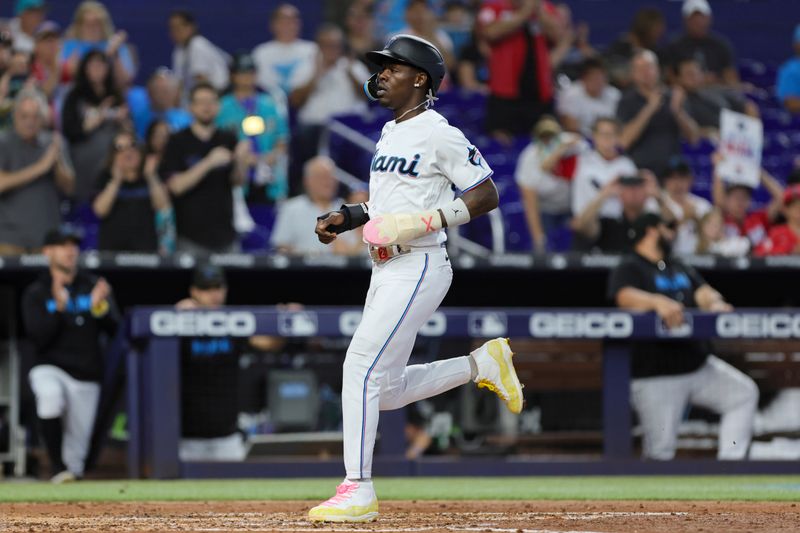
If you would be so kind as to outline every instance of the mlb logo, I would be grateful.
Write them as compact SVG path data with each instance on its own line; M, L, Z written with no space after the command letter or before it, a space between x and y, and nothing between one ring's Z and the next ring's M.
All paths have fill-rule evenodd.
M656 316L655 318L656 322L656 334L658 337L669 338L685 338L690 337L693 333L693 316L686 314L684 316L684 323L674 328L669 328L660 317Z
M304 337L316 335L318 330L318 319L316 313L301 311L297 312L282 313L278 317L278 331L280 335L292 337Z
M468 317L468 331L470 336L475 337L501 337L507 335L507 317L505 313L499 312L485 312L483 313L470 313Z

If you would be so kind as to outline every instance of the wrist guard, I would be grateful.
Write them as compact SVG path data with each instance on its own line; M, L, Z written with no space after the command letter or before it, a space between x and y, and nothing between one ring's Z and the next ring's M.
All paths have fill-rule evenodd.
M368 206L365 202L358 204L343 204L339 211L327 213L317 219L323 220L333 213L341 213L344 218L344 223L337 225L331 225L327 227L328 231L338 234L354 229L365 224L369 221Z

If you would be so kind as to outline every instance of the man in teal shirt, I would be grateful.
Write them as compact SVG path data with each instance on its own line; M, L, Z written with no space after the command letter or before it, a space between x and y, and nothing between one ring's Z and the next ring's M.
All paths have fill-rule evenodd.
M272 95L257 91L255 65L250 54L238 54L234 59L231 69L231 89L220 101L220 112L217 118L217 127L234 130L240 138L250 140L252 152L258 160L250 177L251 185L264 186L268 200L276 201L285 197L288 190L286 169L287 161L288 126L285 109Z

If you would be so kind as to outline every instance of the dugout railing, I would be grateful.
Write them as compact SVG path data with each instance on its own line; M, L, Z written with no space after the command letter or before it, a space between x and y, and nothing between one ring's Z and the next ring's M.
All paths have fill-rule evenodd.
M629 344L631 340L688 338L701 339L765 339L800 340L800 309L741 309L725 314L689 312L684 326L670 331L653 313L634 313L605 309L472 309L444 308L437 311L419 333L423 337L479 339L502 335L513 339L602 340L602 412L603 456L597 460L539 460L513 456L486 458L424 458L411 461L404 459L404 410L382 412L380 429L382 444L374 462L377 475L510 475L768 473L800 473L800 463L793 461L754 461L724 462L708 459L689 459L664 462L642 462L633 453L629 396L630 372ZM309 308L294 311L257 307L231 307L215 311L177 311L173 308L135 308L129 316L133 350L127 355L130 477L174 478L225 477L338 476L342 472L341 458L286 457L248 462L181 462L178 456L180 405L179 337L184 336L239 336L266 335L292 337L349 337L359 322L361 308Z

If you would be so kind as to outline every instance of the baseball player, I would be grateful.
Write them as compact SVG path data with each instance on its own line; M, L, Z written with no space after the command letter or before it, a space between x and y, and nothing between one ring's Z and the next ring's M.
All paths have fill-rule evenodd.
M51 230L45 237L44 253L49 261L49 271L25 290L22 301L23 317L28 336L36 348L35 363L29 374L29 381L35 397L37 415L53 473L52 482L61 483L75 480L83 475L85 458L88 451L101 389L100 383L103 376L103 354L99 339L101 332L112 335L116 332L119 316L109 285L105 280L79 271L78 262L80 237L67 229Z
M406 366L418 332L441 303L452 281L452 270L444 246L446 238L443 228L458 226L497 207L499 198L488 166L477 149L441 115L430 109L445 73L443 58L435 46L420 38L400 34L390 39L383 50L367 53L368 59L381 67L365 84L367 95L393 111L395 119L385 124L371 164L368 203L343 205L341 209L319 217L315 229L322 243L333 242L339 233L364 225L363 233L374 263L362 319L350 343L344 363L342 401L346 478L337 488L335 496L310 510L309 518L314 521L356 522L374 520L378 514L378 504L372 481L372 457L380 410L396 409L472 381L495 392L514 414L522 411L522 391L511 360L512 353L506 339L493 339L469 355L422 365ZM462 195L455 199L454 188L461 189Z

